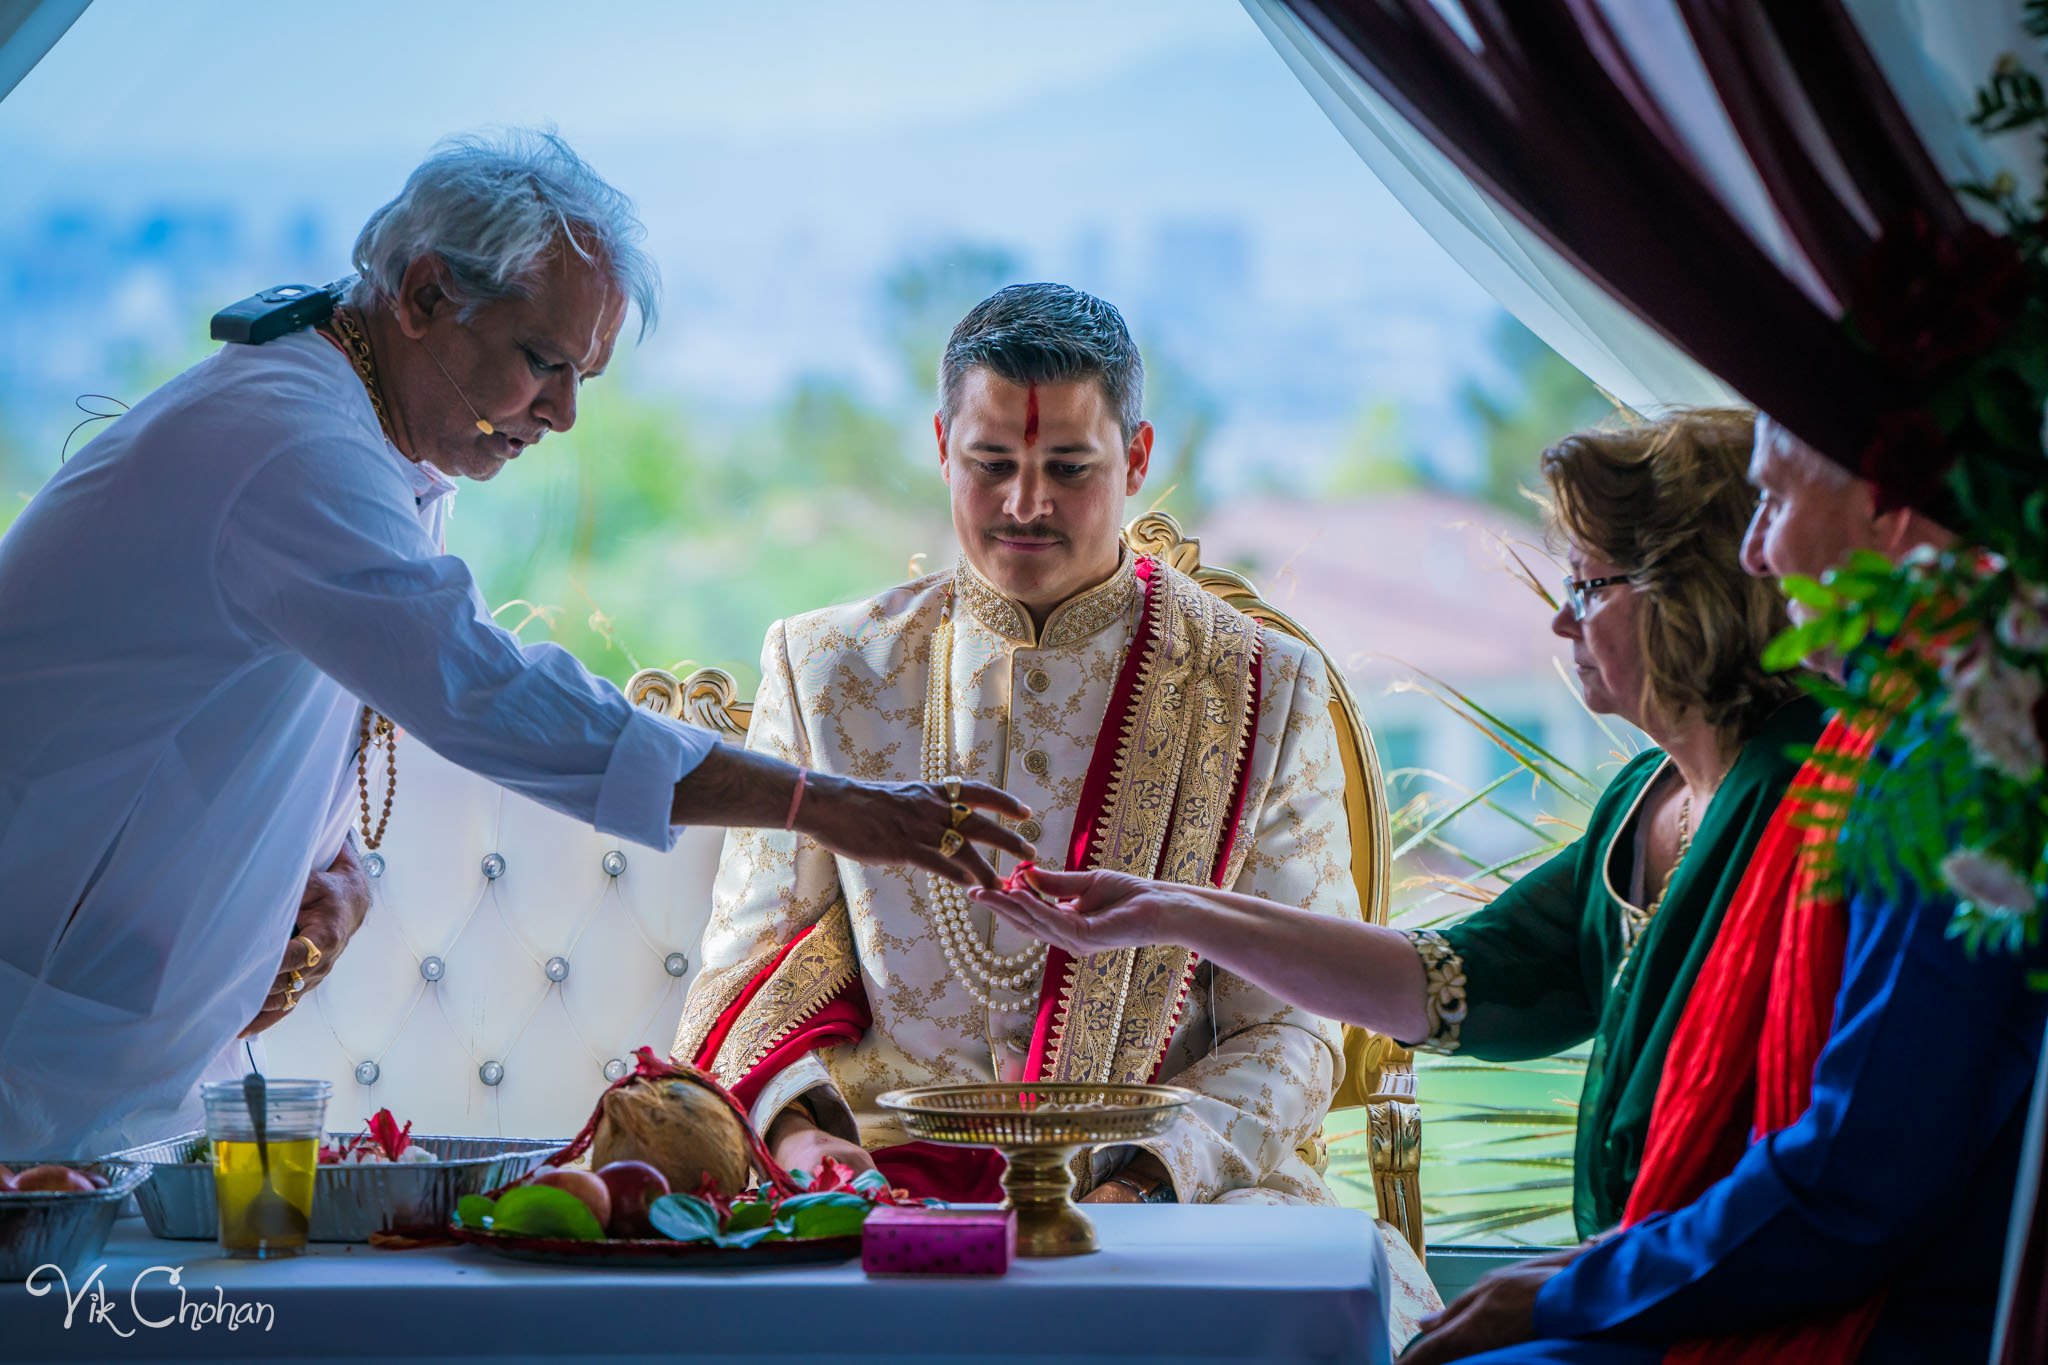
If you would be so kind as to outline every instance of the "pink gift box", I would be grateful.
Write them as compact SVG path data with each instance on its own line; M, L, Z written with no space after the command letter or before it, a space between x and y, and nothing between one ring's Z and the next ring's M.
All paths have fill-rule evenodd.
M999 1276L1006 1273L1015 1255L1016 1223L1014 1211L883 1207L872 1211L862 1226L862 1264L868 1274L897 1274Z

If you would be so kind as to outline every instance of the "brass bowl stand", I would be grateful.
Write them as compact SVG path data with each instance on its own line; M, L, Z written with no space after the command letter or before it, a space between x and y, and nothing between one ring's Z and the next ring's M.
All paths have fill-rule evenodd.
M1017 1255L1028 1257L1048 1257L1087 1254L1099 1249L1093 1224L1072 1200L1074 1182L1071 1164L1078 1149L1073 1146L1051 1147L1026 1146L1001 1148L1009 1163L1001 1180L1007 1197L1006 1203L1017 1215Z
M1132 1141L1158 1135L1193 1095L1171 1086L1047 1082L1032 1084L979 1084L923 1087L886 1093L877 1102L897 1114L911 1137L943 1144L993 1147L1009 1161L1001 1183L1017 1219L1017 1254L1026 1258L1083 1255L1098 1249L1094 1226L1073 1201L1075 1155L1083 1148Z

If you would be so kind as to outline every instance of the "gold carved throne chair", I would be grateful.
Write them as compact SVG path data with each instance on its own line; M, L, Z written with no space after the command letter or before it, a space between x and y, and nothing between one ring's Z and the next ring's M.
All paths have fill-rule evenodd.
M1377 1211L1420 1258L1423 1250L1423 1217L1419 1180L1421 1130L1412 1053L1389 1038L1347 1025L1344 1031L1347 1072L1333 1102L1333 1110L1364 1109ZM1389 912L1391 840L1387 798L1376 750L1336 662L1323 652L1331 684L1331 711L1342 757L1354 879L1363 915L1369 922L1386 924ZM1264 599L1250 581L1235 572L1201 564L1199 541L1185 536L1173 517L1152 511L1126 525L1123 538L1134 552L1151 554L1258 621L1324 652L1308 630ZM706 667L679 679L667 670L645 669L630 680L626 693L634 703L710 729L731 740L744 741L752 706L740 698L734 677L722 670Z

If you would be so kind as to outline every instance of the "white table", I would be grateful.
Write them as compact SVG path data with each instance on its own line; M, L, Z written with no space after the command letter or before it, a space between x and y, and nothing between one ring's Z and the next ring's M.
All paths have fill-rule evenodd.
M92 1299L74 1276L71 1326L61 1287L33 1298L22 1284L0 1284L0 1360L440 1360L468 1355L495 1359L875 1360L1114 1361L1202 1359L1379 1362L1388 1360L1384 1252L1368 1215L1356 1210L1252 1207L1103 1206L1091 1210L1104 1250L1086 1257L1020 1261L1001 1279L867 1278L858 1264L722 1272L582 1269L519 1263L468 1247L397 1252L318 1244L304 1259L266 1263L224 1260L211 1243L156 1241L136 1219L121 1222L99 1260L109 1322L91 1321ZM144 1318L160 1321L179 1312L181 1286L187 1305L240 1304L272 1325L139 1327L131 1298ZM157 1266L181 1267L178 1287L171 1282Z

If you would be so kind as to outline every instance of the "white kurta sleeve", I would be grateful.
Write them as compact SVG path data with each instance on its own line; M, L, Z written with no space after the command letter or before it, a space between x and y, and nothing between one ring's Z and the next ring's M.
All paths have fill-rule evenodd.
M526 645L482 616L472 576L460 558L437 552L417 522L398 480L352 481L336 473L344 466L312 443L265 460L248 480L229 510L215 555L218 582L229 619L254 639L298 653L443 757L599 829L661 850L672 846L677 834L669 819L675 784L693 770L716 741L709 732L666 720L631 706L615 686L594 677L563 649L551 644Z
M1138 1144L1165 1164L1181 1203L1211 1202L1236 1190L1265 1186L1289 1198L1331 1203L1327 1189L1317 1179L1289 1179L1283 1168L1310 1175L1293 1154L1319 1134L1342 1068L1341 1028L1209 963L1199 969L1185 1030L1194 1030L1199 1045L1213 1027L1214 1047L1165 1080L1199 1096L1161 1138ZM1361 914L1351 874L1342 772L1321 657L1310 650L1292 684L1277 678L1267 686L1290 697L1272 781L1249 831L1255 841L1231 890L1293 907L1353 920Z

